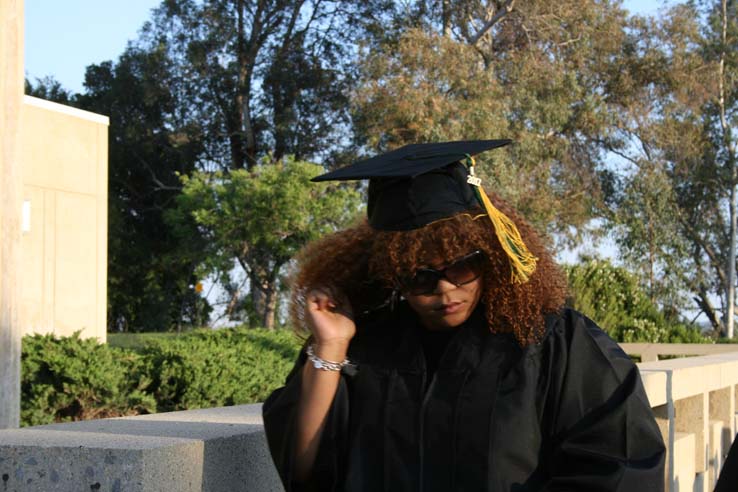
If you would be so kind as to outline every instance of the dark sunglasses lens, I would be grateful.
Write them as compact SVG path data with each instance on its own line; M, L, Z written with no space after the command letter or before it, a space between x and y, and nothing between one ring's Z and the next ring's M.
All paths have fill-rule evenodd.
M440 279L444 278L458 286L474 281L481 276L483 265L481 252L476 252L454 262L445 268L440 270L430 268L418 270L413 278L405 283L405 287L411 294L416 295L430 294L434 292Z
M481 256L480 254L474 254L474 255L457 261L447 267L445 271L446 278L453 283L457 285L465 284L476 280L481 274L482 267Z
M419 270L413 278L408 282L407 287L411 294L416 295L420 295L430 293L434 291L440 277L439 273L433 270Z

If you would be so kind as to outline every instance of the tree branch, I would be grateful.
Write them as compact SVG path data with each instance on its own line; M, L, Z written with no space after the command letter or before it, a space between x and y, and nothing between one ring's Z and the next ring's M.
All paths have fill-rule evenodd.
M516 0L507 0L504 6L497 11L485 24L476 35L475 34L469 42L470 45L476 45L480 38L499 21L512 11Z

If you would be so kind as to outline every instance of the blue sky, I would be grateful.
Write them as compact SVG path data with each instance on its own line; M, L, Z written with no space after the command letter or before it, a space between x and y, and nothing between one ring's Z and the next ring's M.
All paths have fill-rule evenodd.
M116 60L124 50L129 40L135 39L140 28L150 17L150 11L160 4L162 0L126 0L122 1L100 0L25 0L25 68L27 78L32 80L50 75L61 82L62 86L76 92L82 92L85 69L88 65L108 60Z
M25 0L25 25L25 60L26 76L32 80L51 75L67 89L76 92L82 92L85 69L88 65L108 60L116 60L125 48L129 40L136 39L138 31L145 21L149 19L151 10L160 4L162 0L128 0L122 1L100 0ZM629 11L644 14L656 13L664 0L624 0L624 5Z

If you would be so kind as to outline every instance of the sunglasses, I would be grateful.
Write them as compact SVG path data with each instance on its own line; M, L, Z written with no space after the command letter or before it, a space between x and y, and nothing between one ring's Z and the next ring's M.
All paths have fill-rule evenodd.
M445 267L441 269L425 268L418 269L412 277L400 282L401 290L413 295L429 295L434 293L439 280L444 279L458 287L474 281L480 277L483 269L483 253L478 250L455 260Z

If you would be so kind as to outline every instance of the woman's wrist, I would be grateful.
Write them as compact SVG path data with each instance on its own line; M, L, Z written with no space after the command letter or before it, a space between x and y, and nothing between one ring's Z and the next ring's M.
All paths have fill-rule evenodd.
M307 346L306 353L308 359L315 369L317 369L325 371L338 372L342 370L344 366L348 365L351 362L345 358L341 360L333 360L325 359L315 354L314 350L314 346L311 344Z
M316 340L312 343L314 355L322 359L338 362L345 360L348 351L349 341L350 340L336 339L324 341Z

